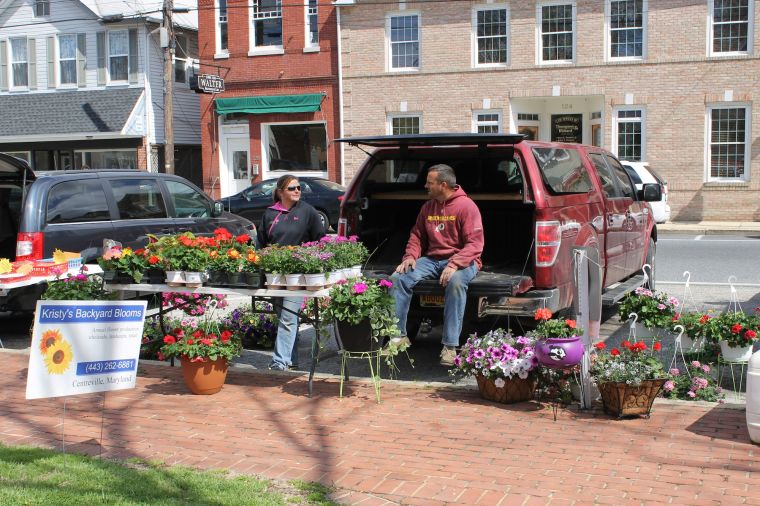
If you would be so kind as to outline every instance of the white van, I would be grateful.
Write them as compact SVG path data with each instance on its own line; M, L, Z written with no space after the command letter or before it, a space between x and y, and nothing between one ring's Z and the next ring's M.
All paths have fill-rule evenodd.
M637 162L621 161L621 162L631 178L637 189L640 191L645 183L655 183L660 184L662 197L660 201L649 202L653 212L653 216L656 223L664 223L670 220L671 214L671 209L668 203L668 193L667 182L662 179L646 162Z

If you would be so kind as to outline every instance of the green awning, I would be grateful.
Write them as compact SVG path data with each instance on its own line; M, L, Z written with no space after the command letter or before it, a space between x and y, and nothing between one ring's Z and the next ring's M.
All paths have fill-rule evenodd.
M223 98L215 98L217 114L245 113L252 114L287 113L314 112L320 110L320 105L325 95L319 93L317 94L279 95L273 96L258 96Z

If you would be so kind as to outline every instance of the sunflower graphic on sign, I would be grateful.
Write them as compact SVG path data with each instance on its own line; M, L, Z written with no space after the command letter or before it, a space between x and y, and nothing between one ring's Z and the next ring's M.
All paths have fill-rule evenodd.
M62 333L57 329L44 331L40 344L40 350L49 374L63 374L69 367L72 361L73 355L71 345L63 337Z

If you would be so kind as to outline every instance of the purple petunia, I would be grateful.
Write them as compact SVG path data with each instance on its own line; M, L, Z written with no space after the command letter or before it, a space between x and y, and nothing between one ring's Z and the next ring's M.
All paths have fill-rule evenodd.
M474 354L473 354L476 359L481 359L485 357L485 353L482 349L478 349L474 351Z

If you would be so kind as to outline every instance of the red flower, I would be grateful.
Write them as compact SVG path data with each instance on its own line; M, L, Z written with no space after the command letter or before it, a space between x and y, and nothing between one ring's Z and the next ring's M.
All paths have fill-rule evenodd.
M700 318L699 323L703 325L710 319L709 315L705 314Z
M155 255L151 255L148 260L148 263L152 265L154 265L160 262L160 258L159 257Z
M620 354L620 352L618 348L613 348L610 352L611 355L614 356L619 356Z
M194 344L194 340L190 339L187 339L186 342L186 344L190 345Z
M230 339L232 335L232 332L228 330L225 330L221 332L220 338L223 343L227 343Z
M739 334L743 329L743 327L742 325L737 323L738 324L734 324L731 328L731 332L735 334Z
M680 313L677 313L672 317L672 321L678 321L680 319L681 315Z
M236 236L235 240L239 243L241 244L245 244L249 242L250 240L250 236L246 234L243 234Z
M594 345L594 347L598 350L602 350L606 348L606 344L603 342L599 342Z
M136 255L140 255L140 256L144 255L145 251L145 248L140 248L134 251L135 256Z
M747 330L744 335L746 340L752 340L756 338L757 337L757 333L754 331L750 329L751 330Z
M170 335L165 335L163 339L163 342L166 344L172 344L176 343L176 340L174 336Z
M183 235L178 238L178 241L183 245L187 247L189 247L193 245L193 241L190 237Z
M567 319L569 320L565 320L566 325L571 328L574 329L576 328L576 320L571 320Z
M204 338L206 339L201 339L200 342L204 345L208 346L212 345L212 340L210 339Z
M625 348L630 349L632 346L631 342L627 340L624 340L621 344L621 346Z
M534 315L534 319L537 320L548 320L551 318L552 314L550 310L546 308L540 308L535 311Z
M654 351L660 351L662 347L661 343L659 342L655 342L653 346Z
M197 330L191 334L194 337L198 339L202 338L204 335L203 331L199 329L200 330Z

